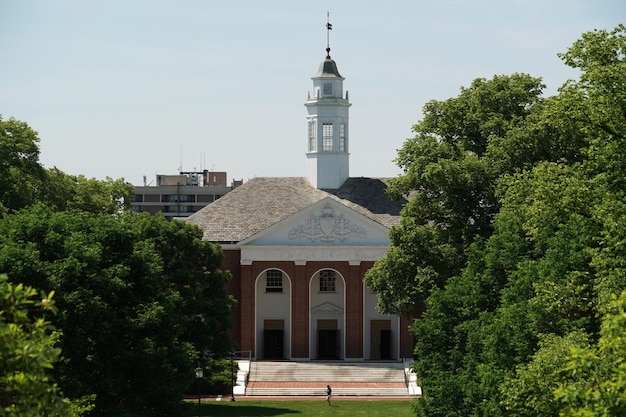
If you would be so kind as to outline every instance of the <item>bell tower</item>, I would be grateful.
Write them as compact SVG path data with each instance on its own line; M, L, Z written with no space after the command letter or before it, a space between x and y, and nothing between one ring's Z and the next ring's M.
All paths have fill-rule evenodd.
M327 21L327 40L326 57L321 63L317 72L312 78L313 82L313 93L309 92L305 105L307 109L307 131L306 156L307 164L306 175L310 182L318 189L337 189L349 178L349 109L348 92L343 93L343 82L345 78L340 75L335 61L330 58L329 35L332 25Z

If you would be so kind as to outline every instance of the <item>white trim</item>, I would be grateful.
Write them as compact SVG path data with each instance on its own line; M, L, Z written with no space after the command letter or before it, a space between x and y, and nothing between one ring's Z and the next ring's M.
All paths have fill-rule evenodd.
M359 265L359 262L368 261L376 261L383 258L387 252L389 246L337 246L335 247L323 246L246 246L241 248L241 254L240 263L243 265L249 265L254 261L292 261L299 265L304 265L308 261L346 261L351 262L351 265Z
M287 342L284 348L284 359L289 360L291 359L292 349L292 330L293 326L292 319L292 310L293 282L291 278L283 269L275 267L266 268L258 274L254 281L254 336L254 357L258 359L263 356L263 346L258 337L258 332L259 296L270 297L276 293L265 293L259 294L258 288L260 279L265 276L265 271L273 269L280 270L283 274L283 279L286 279L289 283L289 290L286 294L288 298L288 309L287 318L281 317L269 317L263 319L282 319L288 322L288 327ZM265 289L265 284L261 286Z
M336 318L339 323L340 339L339 341L340 345L339 360L344 360L346 355L346 315L345 311L346 303L347 285L345 277L338 271L333 268L319 268L313 272L309 279L308 286L309 308L309 315L308 319L309 325L309 355L311 359L317 359L317 352L318 342L317 332L313 333L314 323L315 320L327 318ZM313 307L313 294L319 293L312 289L314 278L319 275L320 271L326 269L333 270L343 283L342 307L330 302L324 302Z

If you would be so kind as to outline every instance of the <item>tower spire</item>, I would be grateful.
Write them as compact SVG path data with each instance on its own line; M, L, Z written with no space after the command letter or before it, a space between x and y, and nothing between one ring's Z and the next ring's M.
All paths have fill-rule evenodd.
M344 98L343 82L345 78L339 73L336 63L330 56L329 36L332 26L327 11L327 39L326 56L322 61L316 74L312 77L313 83L313 94L309 94L306 102L308 133L306 145L306 175L312 185L319 189L338 189L349 177L349 109L351 105L348 99L347 91Z
M327 54L326 58L329 59L330 59L330 54L329 37L330 32L332 29L332 25L329 20L329 13L327 10L327 21L326 25L327 31L327 46L326 50Z

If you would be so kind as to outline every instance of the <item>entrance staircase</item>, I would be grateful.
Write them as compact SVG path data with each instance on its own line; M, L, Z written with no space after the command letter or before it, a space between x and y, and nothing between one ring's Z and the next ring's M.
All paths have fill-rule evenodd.
M332 387L333 396L367 396L406 397L410 395L404 364L400 362L360 362L356 363L346 362L322 362L252 361L250 367L248 381L245 394L253 396L324 396L327 384Z

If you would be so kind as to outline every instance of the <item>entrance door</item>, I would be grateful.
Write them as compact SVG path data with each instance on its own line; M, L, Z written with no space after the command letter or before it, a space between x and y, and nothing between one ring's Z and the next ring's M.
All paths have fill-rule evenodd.
M318 345L318 359L339 359L340 353L340 340L337 320L329 319L322 319L317 320L318 338L317 337Z
M318 359L339 359L339 344L338 346L339 338L339 334L338 330L318 330Z
M370 359L375 360L384 360L391 359L392 355L392 341L391 320L370 320Z
M391 330L381 330L380 335L380 359L387 360L391 359Z
M284 320L264 320L263 347L263 357L266 359L284 359Z
M283 344L283 330L272 330L264 329L264 359L284 359Z

